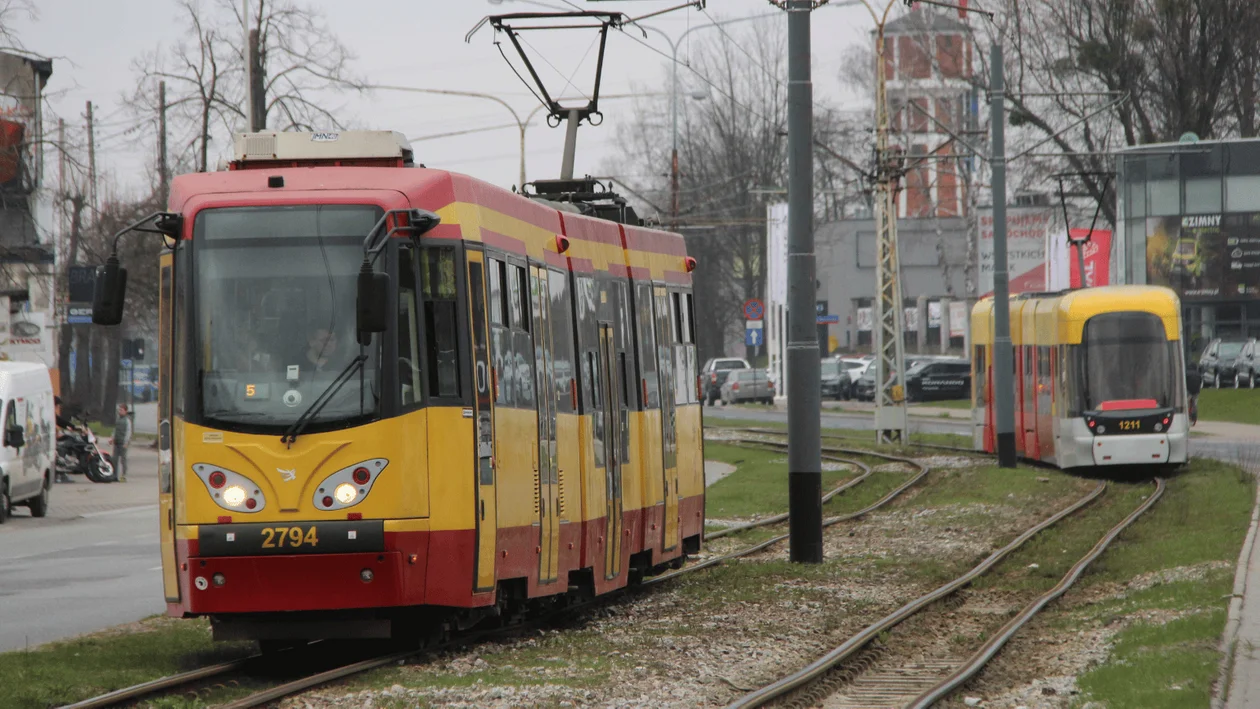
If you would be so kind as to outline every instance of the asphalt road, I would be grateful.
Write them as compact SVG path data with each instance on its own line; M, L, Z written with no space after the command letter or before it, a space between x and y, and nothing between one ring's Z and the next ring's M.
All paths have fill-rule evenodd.
M704 406L702 415L707 419L732 419L748 421L786 423L787 419L787 412L783 410L752 409L712 406ZM908 423L911 433L928 433L970 435L971 423L966 420L951 420L910 416ZM874 416L865 414L831 413L822 413L821 418L822 427L827 428L862 430L874 430Z
M134 448L129 455L128 483L100 485L84 481L53 486L49 516L42 519L31 518L26 508L16 508L14 516L0 528L0 646L0 651L15 650L143 619L166 610L162 595L156 501L156 453Z

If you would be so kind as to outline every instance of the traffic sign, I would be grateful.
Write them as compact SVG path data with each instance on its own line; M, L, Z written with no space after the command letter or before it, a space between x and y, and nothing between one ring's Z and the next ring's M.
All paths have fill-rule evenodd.
M747 320L762 320L764 316L764 305L762 301L756 298L745 301L743 308L743 314Z
M826 315L818 315L816 318L816 324L819 325L839 324L839 316L834 314L828 314Z
M68 324L92 324L92 307L88 306L70 306L67 311L67 318L66 320Z
M764 329L764 321L760 320L746 320L746 329Z
M759 347L764 343L764 331L760 329L746 329L745 334L745 342L746 346Z
M122 359L120 362L121 367L126 368L131 368L133 363L131 359Z

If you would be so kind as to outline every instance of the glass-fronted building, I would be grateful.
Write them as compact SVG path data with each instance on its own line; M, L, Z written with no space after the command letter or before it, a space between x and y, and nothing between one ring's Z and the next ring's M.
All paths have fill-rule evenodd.
M1119 151L1117 158L1117 231L1112 260L1112 282L1171 286L1181 297L1186 340L1192 352L1197 352L1212 337L1260 337L1260 139L1222 141L1200 141L1139 146Z

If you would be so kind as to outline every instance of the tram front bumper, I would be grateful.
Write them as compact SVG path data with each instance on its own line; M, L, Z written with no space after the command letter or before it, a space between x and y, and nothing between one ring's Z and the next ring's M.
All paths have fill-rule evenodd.
M1169 436L1165 434L1135 434L1110 436L1102 435L1093 437L1092 448L1094 464L1099 466L1118 465L1160 464L1169 462L1170 454Z

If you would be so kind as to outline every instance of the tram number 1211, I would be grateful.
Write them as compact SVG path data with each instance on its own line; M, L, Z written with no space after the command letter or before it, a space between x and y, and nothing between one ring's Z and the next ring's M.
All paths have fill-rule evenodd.
M1124 420L1119 422L1119 428L1123 431L1132 431L1140 429L1142 423L1138 420Z

